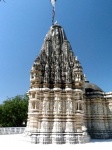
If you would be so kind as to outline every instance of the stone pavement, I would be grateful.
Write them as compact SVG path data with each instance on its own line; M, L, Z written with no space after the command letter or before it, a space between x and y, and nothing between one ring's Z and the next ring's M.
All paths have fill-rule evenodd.
M18 134L14 135L0 135L0 150L39 150L37 149L44 150L63 150L61 149L68 150L104 150L108 148L108 150L112 150L112 139L110 140L93 140L89 143L83 144L70 145L68 144L60 145L52 144L48 145L36 144L32 144L28 142L26 142L24 137L22 137L24 136L20 134L16 135Z

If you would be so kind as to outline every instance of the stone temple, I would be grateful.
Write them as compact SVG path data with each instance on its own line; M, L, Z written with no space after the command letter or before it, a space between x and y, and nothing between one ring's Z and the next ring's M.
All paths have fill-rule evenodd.
M28 116L26 131L31 137L31 139L34 143L53 144L51 143L62 144L68 143L72 144L83 143L89 142L90 138L96 138L103 139L112 138L112 92L108 93L105 92L95 84L92 84L87 81L83 72L83 69L78 59L74 54L70 43L67 38L63 28L57 24L53 24L50 28L46 36L39 56L35 60L30 73L30 88L28 92L29 99Z

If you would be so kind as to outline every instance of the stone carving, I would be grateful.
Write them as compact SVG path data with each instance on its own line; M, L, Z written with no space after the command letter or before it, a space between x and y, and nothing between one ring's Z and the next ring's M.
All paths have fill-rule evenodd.
M66 111L70 113L73 111L72 105L72 101L67 101L66 104Z
M66 125L66 131L69 131L67 132L72 131L73 133L73 122L67 122Z
M58 112L62 111L62 102L59 102L58 105Z
M94 85L88 85L84 76L82 67L78 59L74 54L72 50L71 46L67 38L63 29L60 25L56 24L51 27L44 40L40 54L35 60L30 73L30 83L31 81L29 92L28 91L29 99L28 119L27 128L27 132L30 132L30 135L36 134L34 135L38 137L38 142L45 144L54 143L60 144L68 143L72 144L79 143L84 143L89 141L89 137L88 133L94 138L112 138L112 110L111 106L112 102L112 93L104 93L101 89ZM91 88L95 88L94 90Z
M57 112L58 106L58 102L56 100L54 103L54 112Z
M43 132L49 128L48 126L50 126L53 132L61 133L62 136L59 138L63 139L64 133L63 131L66 131L66 120L67 114L69 114L73 113L73 105L72 98L71 98L74 94L75 93L74 89L79 89L83 92L83 86L84 80L79 77L83 76L83 71L79 68L81 68L81 66L78 60L79 59L76 59L74 55L70 44L66 37L65 33L62 27L57 24L56 24L50 28L50 30L46 36L42 48L40 55L37 57L31 70L31 90L36 93L39 93L39 96L34 96L35 102L37 99L40 100L40 104L38 107L36 103L36 108L40 107L39 108L39 113L37 117L41 125L39 130L40 130L40 137L42 137L42 132ZM75 131L74 127L72 122L67 122L67 128L70 128L70 131ZM55 144L56 143L60 142L57 137L57 133L53 133L53 137L52 142L53 140ZM76 80L78 77L77 82L82 82L82 85L77 87L78 86L73 86ZM29 121L31 117L32 116L37 114L30 114L30 109L29 111L29 117L28 115ZM81 116L84 114L80 114L80 118L83 123L84 121ZM69 88L71 88L72 92L68 93ZM31 132L32 132L32 130L30 131L30 121L29 122L29 132ZM47 94L49 90L49 98L48 98ZM43 139L47 141L45 143L49 140L46 138ZM50 111L50 107L52 108L52 112ZM43 119L47 119L47 120L43 122ZM52 103L51 104L50 99L52 99ZM47 135L49 138L49 131ZM66 95L64 99L63 95ZM33 120L34 123L37 120ZM75 126L75 128L80 128L76 126ZM63 91L68 91L65 93ZM39 115L40 117L41 119L39 119ZM74 137L73 135L73 139L74 141ZM80 100L80 98L77 99ZM29 92L30 94L30 89ZM30 100L31 102L31 97ZM83 102L83 97L82 100ZM75 117L75 112L74 115Z

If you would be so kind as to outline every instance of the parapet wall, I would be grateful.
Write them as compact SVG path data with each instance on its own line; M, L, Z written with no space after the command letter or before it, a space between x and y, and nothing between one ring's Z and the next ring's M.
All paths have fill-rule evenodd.
M24 132L25 128L26 127L9 127L5 128L0 128L0 135L11 134L22 134Z

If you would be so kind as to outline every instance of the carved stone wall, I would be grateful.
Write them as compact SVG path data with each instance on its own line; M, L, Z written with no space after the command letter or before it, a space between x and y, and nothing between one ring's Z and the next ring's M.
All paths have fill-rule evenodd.
M103 139L112 138L112 108L111 110L112 102L112 93L108 98L108 93L100 92L102 91L97 92L93 91L95 92L89 92L86 96L86 117L87 115L86 119L88 131L92 139L93 138L98 138Z
M31 70L30 77L30 89L28 93L29 97L29 102L28 119L26 131L28 131L32 136L33 139L35 134L36 136L38 143L42 143L46 144L53 143L61 144L66 143L71 143L71 144L87 142L89 140L88 136L86 132L85 121L84 109L85 105L84 92L84 77L81 64L78 60L74 55L71 47L69 42L66 37L66 36L62 27L56 24L51 27L48 33L45 38L40 55L35 60Z
M29 99L28 114L28 118L26 132L31 135L32 139L32 143L40 143L47 144L54 143L61 144L68 143L72 144L79 143L85 143L89 141L89 134L92 138L112 138L112 93L104 93L99 87L86 81L84 76L82 67L78 59L74 54L72 50L71 46L68 40L62 27L55 23L50 29L46 36L39 56L35 60L30 73L30 88L28 92Z

